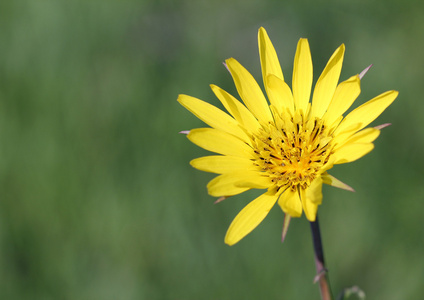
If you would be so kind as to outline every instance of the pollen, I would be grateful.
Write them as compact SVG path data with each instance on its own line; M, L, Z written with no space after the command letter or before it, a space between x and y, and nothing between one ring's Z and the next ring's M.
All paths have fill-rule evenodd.
M290 187L293 191L297 188L306 189L315 178L320 175L320 172L328 161L332 153L332 143L333 137L331 132L327 128L322 120L317 118L310 119L306 118L302 112L296 111L293 116L288 110L278 114L274 112L274 117L275 121L263 126L258 134L253 136L253 146L257 156L255 163L260 166L264 174L268 175L277 187L285 189Z

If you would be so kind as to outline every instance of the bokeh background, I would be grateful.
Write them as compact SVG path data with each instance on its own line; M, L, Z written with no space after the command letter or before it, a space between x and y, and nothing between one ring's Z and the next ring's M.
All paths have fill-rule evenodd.
M220 106L207 85L214 83L236 95L232 79L221 63L228 57L235 57L261 82L256 30L262 25L266 28L277 50L286 79L290 83L296 43L301 36L310 41L316 79L334 50L343 42L347 48L341 81L358 73L370 64L375 64L362 82L362 93L355 106L387 90L400 90L400 97L372 124L393 123L381 133L373 152L355 163L338 166L331 173L356 189L355 194L325 186L320 216L326 258L333 289L336 294L344 287L359 285L370 299L420 299L424 293L424 247L423 212L424 84L424 5L417 1L261 1L257 0L215 1L82 1L29 0L25 1L1 1L0 9L0 299L319 299L318 285L312 284L315 271L309 225L305 218L293 219L285 244L280 242L283 214L277 206L255 231L235 246L229 248L223 241L227 227L238 212L257 195L258 191L237 196L217 205L207 193L205 184L214 176L191 168L187 162L206 153L188 141L179 131L204 125L176 102L178 94L185 93Z

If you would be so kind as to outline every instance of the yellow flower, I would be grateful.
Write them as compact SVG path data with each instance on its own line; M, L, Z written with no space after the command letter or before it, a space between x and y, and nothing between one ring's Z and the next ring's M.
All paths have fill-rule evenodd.
M236 243L253 230L266 216L277 201L286 216L285 225L293 217L300 217L303 210L308 221L315 221L318 207L322 201L322 183L349 190L352 189L326 172L334 165L351 162L363 156L372 150L374 146L372 142L378 137L381 127L363 129L379 116L394 100L398 96L398 91L388 91L365 103L343 117L360 93L360 80L367 69L362 73L338 84L344 55L345 47L343 43L332 55L315 86L311 103L309 102L313 75L311 55L307 39L299 39L295 56L291 90L285 81L275 50L264 28L260 28L258 38L263 80L269 104L255 79L239 62L232 58L226 60L226 65L230 72L244 105L228 93L215 85L210 86L230 115L204 101L185 95L180 95L177 101L212 128L200 128L189 131L187 136L190 141L207 150L220 154L198 158L191 161L191 165L199 170L220 174L207 184L209 194L223 199L253 189L267 189L265 193L249 203L234 219L226 234L225 243L232 245Z

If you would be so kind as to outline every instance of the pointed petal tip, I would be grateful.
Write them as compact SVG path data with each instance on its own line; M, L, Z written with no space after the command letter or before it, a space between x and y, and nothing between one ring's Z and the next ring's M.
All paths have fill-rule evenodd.
M316 220L316 213L314 214L315 213L311 213L307 214L305 210L305 215L306 219L310 222L315 222Z
M370 65L367 67L358 75L361 80L362 80L362 79L364 76L369 70L373 65L372 63L371 65Z
M327 173L323 175L322 174L323 183L330 185L334 187L346 190L351 192L355 192L355 190L350 186L343 182L339 180L333 176Z
M232 246L236 243L230 242L229 239L228 241L226 237L224 240L224 243L228 245L228 246Z
M286 213L284 219L283 227L282 232L282 239L281 241L283 244L286 237L288 230L289 225L290 223L291 217L290 215Z
M229 236L228 231L227 232L227 233L224 239L224 243L228 245L228 246L232 246L239 242L242 239L239 239L235 240L234 238Z
M392 90L392 92L396 95L395 98L399 95L399 92L395 90Z
M351 192L356 192L353 188L347 185L346 186L344 189Z
M342 51L344 54L346 47L344 43L343 42L338 48L337 50Z
M177 100L177 102L184 106L184 97L187 97L187 95L183 94L179 94Z
M183 134L188 135L190 132L190 130L182 130L184 131L180 131L179 134Z
M231 73L227 64L227 61L231 59L231 58L226 60L222 63L229 73L231 74Z
M228 197L229 196L224 196L219 198L212 204L216 204L221 202L227 199Z
M300 38L298 42L298 44L303 43L307 44L309 47L309 43L307 38Z
M385 123L374 127L375 129L382 130L382 129L392 125L391 123Z

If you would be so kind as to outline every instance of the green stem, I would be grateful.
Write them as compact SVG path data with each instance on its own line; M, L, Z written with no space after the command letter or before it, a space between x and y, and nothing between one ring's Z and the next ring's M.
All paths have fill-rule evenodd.
M318 219L318 214L314 222L310 222L315 256L315 261L317 273L314 282L319 282L321 295L321 300L333 300L333 298L327 273L327 269L325 268L323 248Z

